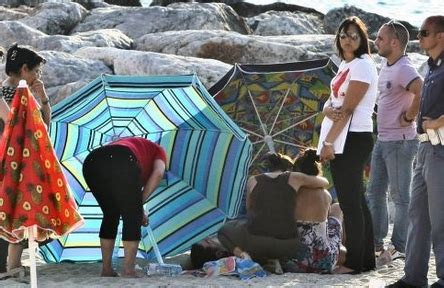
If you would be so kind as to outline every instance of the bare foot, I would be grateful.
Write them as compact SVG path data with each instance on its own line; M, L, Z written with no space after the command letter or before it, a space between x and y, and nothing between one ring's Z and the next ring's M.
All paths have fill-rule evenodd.
M138 270L134 270L130 272L124 272L122 273L122 277L127 278L143 278L145 277L145 273L142 271Z
M102 277L118 277L120 276L116 271L112 270L110 271L102 271L101 276Z
M352 269L345 266L341 266L337 267L334 271L333 269L333 274L358 274L360 273Z

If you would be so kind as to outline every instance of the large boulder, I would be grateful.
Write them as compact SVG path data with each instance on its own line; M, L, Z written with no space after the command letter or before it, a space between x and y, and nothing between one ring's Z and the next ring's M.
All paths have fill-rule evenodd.
M122 50L114 48L100 48L86 47L78 50L73 54L81 58L87 58L104 62L105 64L114 68L114 73L121 75L164 75L191 74L195 73L206 87L210 87L218 81L224 74L230 70L232 66L216 60L195 58L149 52L133 51Z
M81 32L102 29L116 28L120 30L131 38L135 39L145 34L168 31L205 29L214 30L222 30L235 31L244 34L248 34L250 30L244 20L235 13L233 9L226 5L214 3L210 4L184 3L179 3L164 7L157 6L142 8L109 6L111 7L93 9L90 15L85 18L74 30L74 32Z
M54 35L59 34L66 35L70 34L71 30L86 16L87 10L79 4L70 2L68 3L53 3L47 2L40 5L34 10L32 15L21 20L22 22L31 27L33 27L47 34Z
M61 35L54 35L37 38L36 40L32 42L34 47L39 50L52 50L69 53L73 53L80 48L85 47L113 47L123 49L132 49L133 44L133 40L124 34L120 30L114 29L103 29L99 30L86 32L80 32L69 36Z
M142 6L140 1L138 0L105 0L105 2L112 5L127 6Z
M33 45L35 41L39 38L47 36L47 34L35 29L28 26L18 21L0 21L0 44L5 47L10 47L13 43L17 43L21 45Z
M299 12L277 11L269 11L247 19L247 23L253 31L253 34L265 36L272 35L287 35L310 34L325 34L323 19L323 17L311 13Z
M24 18L28 16L28 13L21 11L16 10L18 9L9 9L3 6L0 6L0 21L9 21L16 20Z
M114 72L101 61L87 58L80 58L68 53L52 51L40 51L39 54L43 56L47 61L44 67L42 78L49 97L52 103L56 103L52 100L57 98L58 89L52 89L55 87L60 87L68 83L79 81L88 82L94 79L103 73L112 73ZM0 78L5 80L6 76L4 66L4 64L0 64Z
M336 8L331 10L326 14L324 18L324 22L325 28L327 33L336 34L337 29L342 21L346 18L352 16L358 16L366 24L370 38L375 39L378 31L381 26L391 20L390 18L386 17L373 13L367 12L354 6L349 6L345 6L340 8ZM409 30L411 40L415 39L418 32L418 28L405 21L398 20Z
M247 63L251 64L292 62L320 58L333 54L333 35L305 35L283 36L261 36L243 35L238 33L225 31L203 30L190 30L186 31L172 31L160 33L146 34L135 41L136 50L140 50L203 58L209 58L216 59L229 64L238 63Z

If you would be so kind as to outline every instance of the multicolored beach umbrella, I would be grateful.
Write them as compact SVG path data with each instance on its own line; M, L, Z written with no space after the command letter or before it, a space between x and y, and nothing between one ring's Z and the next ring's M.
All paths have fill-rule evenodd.
M322 118L321 111L330 94L329 84L337 69L335 64L329 58L321 60L267 65L242 65L236 64L222 79L208 90L223 109L248 135L253 144L253 164L250 171L251 175L265 171L260 163L263 156L268 151L284 153L292 157L296 156L301 148L312 146L317 147L318 135Z
M50 134L63 169L73 190L81 214L86 221L83 227L68 235L43 247L42 254L47 261L82 261L101 260L101 254L98 234L102 217L102 213L84 180L82 173L82 163L90 151L113 140L130 136L144 137L160 144L167 152L169 160L166 176L167 181L153 193L146 205L150 213L150 223L162 255L173 255L189 249L192 244L217 231L226 219L237 216L251 158L251 144L246 135L223 111L206 90L195 75L179 76L125 76L105 75L98 78L68 98L54 106ZM143 235L138 256L154 258L148 235Z

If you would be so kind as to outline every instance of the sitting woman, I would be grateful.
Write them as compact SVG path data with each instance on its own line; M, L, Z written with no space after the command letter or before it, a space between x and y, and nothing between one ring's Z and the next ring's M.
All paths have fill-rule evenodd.
M288 156L277 154L268 154L266 159L270 172L250 177L247 184L247 221L237 220L228 222L218 231L218 237L221 243L234 255L244 258L251 256L254 260L260 263L270 263L269 259L296 259L300 257L300 251L306 251L306 247L302 249L296 231L296 223L294 215L296 196L301 187L324 189L328 184L327 179L319 176L312 176L301 173L286 171L292 169L293 163ZM273 260L275 267L270 268L277 274L279 270L279 261Z
M274 153L270 153L267 158L269 168L271 172L269 172L250 177L247 183L247 208L248 230L251 234L272 237L279 239L283 239L296 238L295 222L294 215L296 196L298 190L303 186L309 188L325 188L328 184L328 180L319 176L310 176L302 173L290 172L293 163L289 157L284 155Z
M302 245L308 249L285 267L292 272L305 272L328 273L332 271L334 267L338 262L342 235L342 211L337 203L331 205L332 199L328 191L322 188L311 188L301 187L297 193L294 214L294 218L296 222L297 232ZM321 168L318 162L319 158L316 154L316 150L309 149L296 159L292 170L311 175L321 175Z

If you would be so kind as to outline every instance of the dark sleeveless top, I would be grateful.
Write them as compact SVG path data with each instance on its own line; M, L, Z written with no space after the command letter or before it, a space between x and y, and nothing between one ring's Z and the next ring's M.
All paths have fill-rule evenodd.
M1 89L0 98L3 97L4 97L8 105L11 103L15 94L16 88L7 86L2 86Z
M251 205L247 215L248 217L248 229L251 234L274 237L281 239L296 238L296 223L294 219L294 212L296 192L288 183L290 172L284 172L274 179L263 174L255 177L257 183L250 195Z

